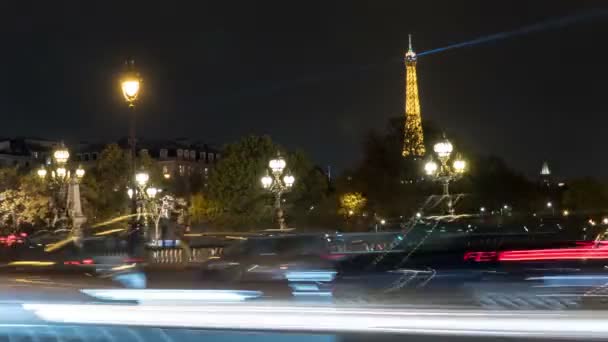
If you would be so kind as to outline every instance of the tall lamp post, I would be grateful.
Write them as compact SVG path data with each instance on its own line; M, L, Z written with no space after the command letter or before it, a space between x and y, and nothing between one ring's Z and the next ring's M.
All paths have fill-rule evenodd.
M279 152L276 158L269 161L268 166L270 170L270 174L267 169L267 174L260 179L263 187L274 194L275 198L274 206L278 225L279 225L279 229L284 230L286 227L284 216L281 204L281 198L282 194L291 190L295 181L295 177L288 171L286 171L286 161L281 156Z
M62 143L53 153L52 163L48 169L43 166L36 171L38 176L42 181L47 181L52 190L56 190L55 199L56 206L61 204L61 214L63 218L67 214L72 220L72 232L75 237L79 238L82 236L81 227L84 222L86 222L86 217L82 214L82 209L79 186L81 180L85 174L85 170L80 166L73 170L69 170L68 163L70 154L68 149Z
M434 180L441 183L443 186L443 195L447 200L447 210L449 214L454 214L453 202L449 190L449 184L454 181L460 179L464 173L466 168L466 162L457 155L450 166L450 161L453 150L453 146L449 140L444 137L443 140L435 144L433 149L439 160L439 165L432 159L425 164L425 173Z
M134 60L130 59L126 61L126 66L127 70L121 81L121 86L123 95L130 109L129 141L130 153L130 189L137 189L137 175L135 174L136 166L136 116L135 107L140 91L140 86L141 80L139 75L135 69L135 64ZM131 222L131 229L135 230L136 226L137 202L136 196L131 196L131 213L132 217Z

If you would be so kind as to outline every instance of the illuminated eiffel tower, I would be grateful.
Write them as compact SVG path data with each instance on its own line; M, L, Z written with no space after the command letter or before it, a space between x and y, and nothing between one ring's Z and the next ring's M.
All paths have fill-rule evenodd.
M409 35L409 48L405 55L406 78L405 97L405 124L402 156L415 158L424 156L425 152L424 140L421 119L421 114L418 89L416 67L417 57L412 47L412 42L411 35Z

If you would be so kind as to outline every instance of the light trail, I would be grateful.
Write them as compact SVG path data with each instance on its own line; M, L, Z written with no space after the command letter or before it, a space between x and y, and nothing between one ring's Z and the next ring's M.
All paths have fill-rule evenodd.
M142 302L158 302L162 301L166 302L187 301L241 301L261 297L262 293L258 291L228 290L193 290L171 289L83 289L81 292L93 297L105 300L112 300L121 301L128 300Z
M443 47L425 51L417 54L419 57L459 48L497 41L513 37L541 31L563 27L572 24L605 16L608 15L608 10L604 9L595 9L558 18L552 19L529 25L513 30L501 32L459 43L453 44Z
M325 332L384 332L415 333L437 335L518 336L527 337L542 336L546 338L601 338L608 336L607 313L582 311L557 313L548 311L516 311L510 312L451 310L408 310L373 308L349 308L297 305L276 307L233 303L220 305L157 305L153 306L38 304L23 304L23 308L33 312L41 319L53 322L122 325L226 329Z

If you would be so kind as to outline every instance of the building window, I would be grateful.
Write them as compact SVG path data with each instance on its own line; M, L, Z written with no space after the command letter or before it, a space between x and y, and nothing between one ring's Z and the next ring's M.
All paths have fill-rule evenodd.
M39 153L37 152L32 152L32 154L33 158L38 159L39 157Z
M92 152L92 156L93 160L97 160L99 158L99 154L98 152L94 152L93 154Z
M168 150L164 148L160 150L160 158L163 159L167 159L168 157Z
M190 158L191 160L195 160L196 158L196 151L192 150L190 152Z
M220 159L220 153L216 153L215 155L215 159L218 160Z
M182 158L183 156L183 151L182 149L178 149L177 152L177 156L178 158Z
M214 162L214 155L213 153L209 153L208 155L209 159L209 162L212 163Z
M179 165L178 168L180 176L183 176L185 172L185 168L184 165Z
M84 155L84 159L85 161L89 161L90 157L90 154L89 153L85 153Z
M200 152L200 156L199 159L204 162L206 162L206 152Z

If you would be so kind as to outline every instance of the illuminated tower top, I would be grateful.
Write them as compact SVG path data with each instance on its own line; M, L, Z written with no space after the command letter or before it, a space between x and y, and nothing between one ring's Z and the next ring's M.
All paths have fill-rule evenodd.
M408 46L408 50L405 55L405 59L407 65L407 63L415 64L417 60L417 56L412 47L412 37L410 33L408 36L409 43Z
M405 55L406 78L405 97L405 121L404 138L402 156L407 157L420 157L424 156L425 152L421 119L421 114L418 89L416 68L417 56L412 47L412 42L411 35L409 35L409 43L408 50Z
M547 161L543 162L540 174L542 175L540 176L550 176L551 174Z

